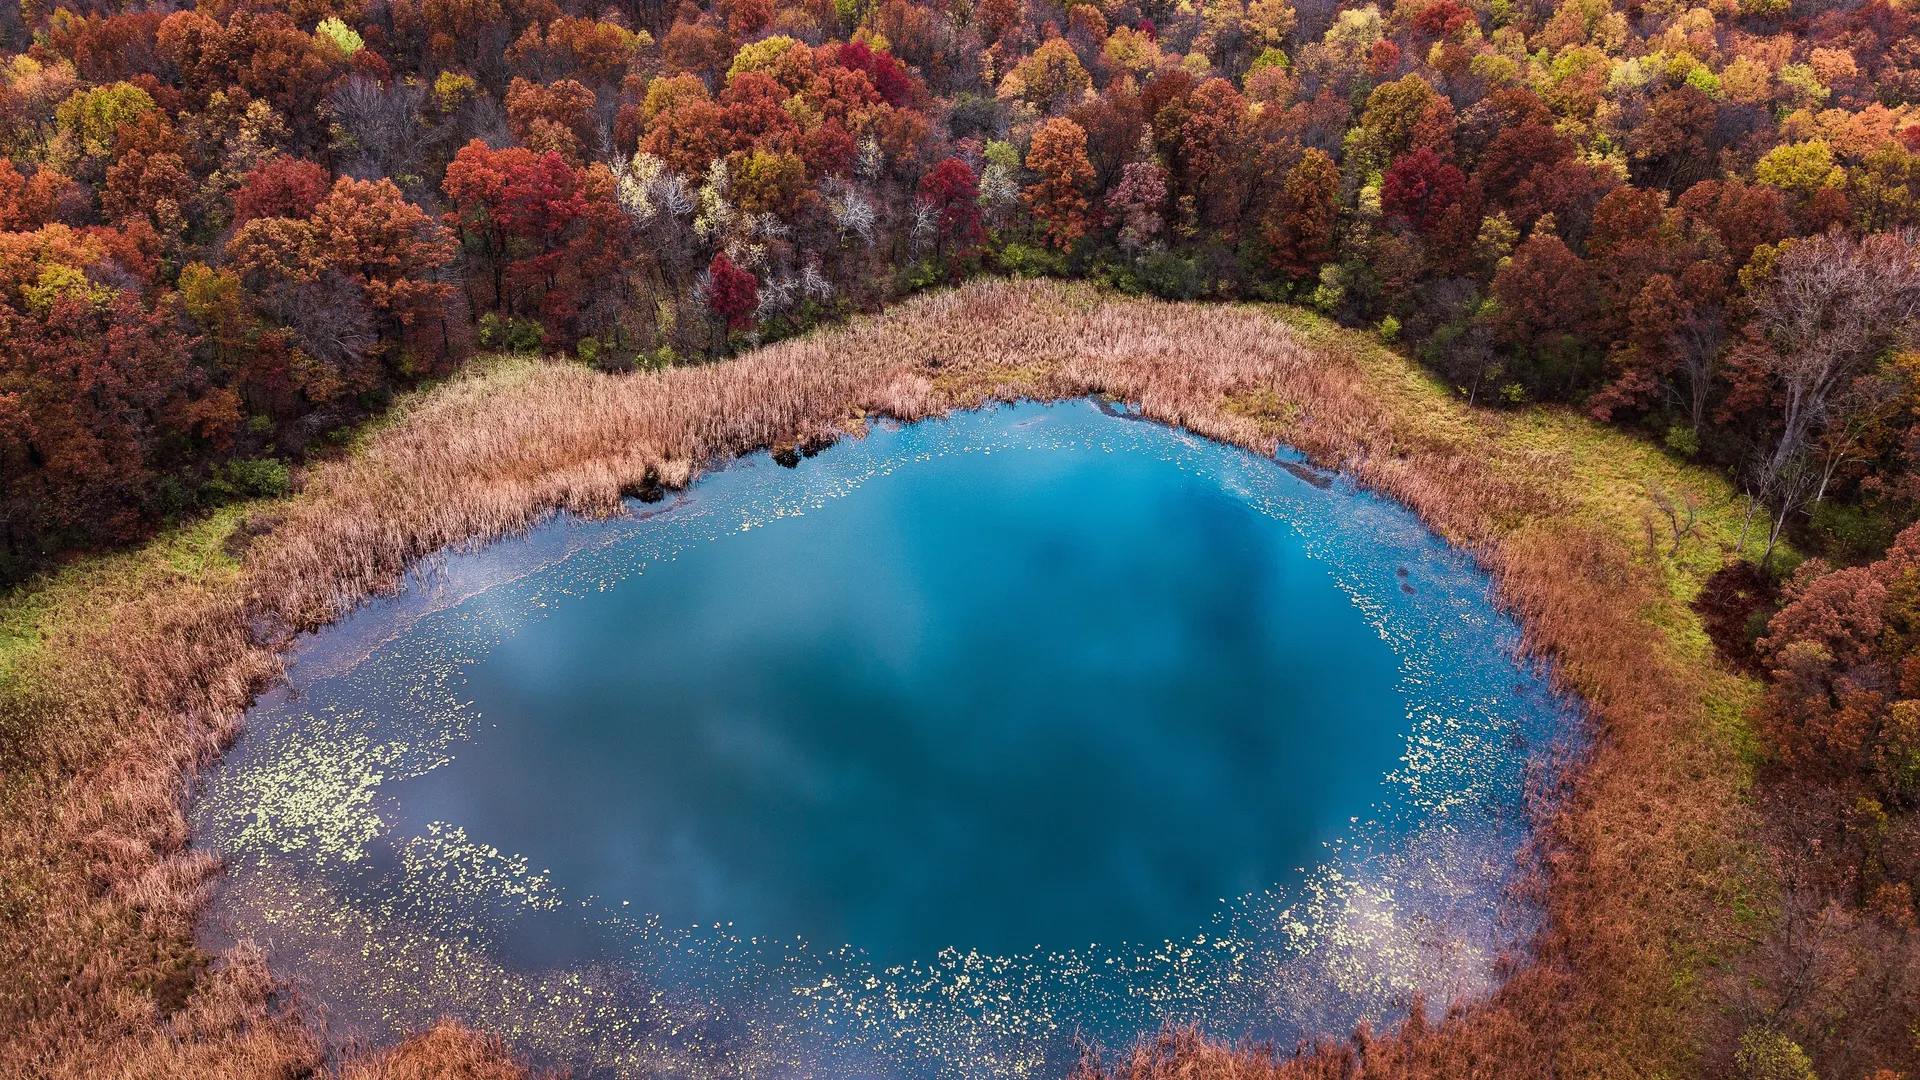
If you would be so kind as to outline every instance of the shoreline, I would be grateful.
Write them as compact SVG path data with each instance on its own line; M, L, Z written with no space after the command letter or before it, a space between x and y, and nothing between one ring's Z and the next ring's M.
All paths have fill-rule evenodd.
M15 658L3 713L28 776L4 841L9 869L40 847L25 923L5 959L34 964L9 991L30 1022L2 1045L24 1075L76 1075L111 1067L166 1072L296 1068L320 1062L314 1035L274 998L263 960L244 948L211 966L191 948L191 929L217 865L189 847L182 807L194 773L232 744L244 706L282 675L281 654L296 632L323 624L392 587L422 558L522 531L561 510L604 516L632 489L681 488L708 465L753 450L816 446L881 415L906 422L999 400L1106 395L1137 404L1140 415L1269 456L1283 442L1404 506L1493 575L1499 604L1521 621L1528 646L1556 660L1556 679L1584 701L1595 745L1541 839L1547 924L1535 952L1490 999L1435 1028L1410 1023L1392 1052L1432 1070L1497 1054L1506 1073L1684 1066L1701 1009L1685 991L1702 960L1735 947L1723 894L1743 887L1740 710L1753 685L1719 666L1677 594L1697 585L1713 529L1677 561L1633 543L1638 520L1611 521L1618 483L1588 507L1561 487L1580 475L1531 435L1632 443L1549 411L1498 415L1467 410L1405 361L1372 355L1347 331L1293 330L1264 310L1121 299L1080 285L983 282L913 300L884 314L706 367L613 377L563 365L507 364L460 377L397 408L348 460L322 465L235 568L87 599L109 625L73 628Z
M1531 829L1522 799L1528 774L1559 758L1583 723L1576 706L1546 694L1546 675L1518 655L1519 626L1492 608L1486 575L1397 504L1345 482L1333 493L1264 457L1082 399L998 405L899 426L882 424L826 450L797 476L758 452L705 475L687 495L690 516L657 531L626 514L601 524L564 516L474 553L448 556L422 591L372 602L302 644L291 670L303 692L298 705L267 698L249 715L247 734L195 805L195 834L233 866L210 913L216 942L272 931L287 978L327 1005L332 1022L381 1043L445 1016L498 1034L545 1066L595 1065L574 1075L695 1075L665 1031L710 1030L737 1076L768 1075L823 1054L820 1074L915 1075L889 1053L851 1047L912 1045L947 1076L1064 1076L1078 1057L1055 1024L1114 1049L1173 1017L1202 1019L1215 1034L1278 1040L1398 1020L1416 989L1438 1004L1486 996L1497 958L1525 945L1540 913L1510 893ZM487 727L460 670L574 601L629 587L711 542L809 517L868 487L951 458L1012 451L1111 454L1169 462L1288 534L1356 621L1394 657L1394 759L1367 783L1367 805L1292 875L1230 900L1173 936L1007 951L968 948L904 961L901 972L821 938L795 951L760 937L628 920L537 868L548 860L483 828L473 833L537 861L399 826L383 793L476 751ZM609 952L589 966L521 967L502 957L535 922L555 933L584 919ZM646 991L667 955L705 957L690 969L672 964L688 1007L657 1016ZM484 589L483 618L448 610ZM406 871L362 871L374 849ZM465 989L476 969L492 971L485 994ZM441 628L391 644L422 618ZM1000 1001L985 1015L953 1002ZM434 883L465 882L457 902ZM779 1005L805 987L805 1008Z

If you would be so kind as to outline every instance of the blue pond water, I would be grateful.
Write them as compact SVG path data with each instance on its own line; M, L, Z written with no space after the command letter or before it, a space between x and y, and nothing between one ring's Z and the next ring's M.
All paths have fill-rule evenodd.
M1515 660L1516 628L1488 604L1486 580L1396 505L1273 461L1081 403L1003 408L871 433L784 470L762 455L706 477L686 496L610 523L553 522L525 538L442 559L408 589L300 645L290 684L254 709L248 735L195 805L199 839L232 862L206 934L259 940L339 1031L384 1038L449 1014L504 1032L524 1051L587 1075L1052 1076L1066 1071L1081 1039L1116 1046L1168 1019L1278 1039L1392 1013L1418 988L1439 1001L1485 989L1493 959L1530 927L1531 912L1503 895L1527 828L1521 800L1528 769L1574 726L1539 674Z

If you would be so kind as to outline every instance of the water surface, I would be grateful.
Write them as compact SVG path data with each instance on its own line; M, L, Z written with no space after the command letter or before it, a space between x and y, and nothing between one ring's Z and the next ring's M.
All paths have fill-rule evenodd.
M1520 800L1527 767L1566 725L1565 710L1514 656L1516 629L1487 603L1485 579L1396 505L1258 457L1081 403L1003 408L871 434L786 470L760 455L704 479L688 496L611 523L555 522L524 538L444 560L433 575L301 645L291 685L253 711L249 735L195 808L200 837L233 861L208 934L259 938L340 1029L382 1038L449 1013L498 1030L545 1061L603 1075L1059 1075L1084 1039L1115 1045L1170 1018L1279 1039L1386 1014L1419 988L1440 1000L1485 987L1491 958L1527 928L1529 912L1501 900L1526 825Z

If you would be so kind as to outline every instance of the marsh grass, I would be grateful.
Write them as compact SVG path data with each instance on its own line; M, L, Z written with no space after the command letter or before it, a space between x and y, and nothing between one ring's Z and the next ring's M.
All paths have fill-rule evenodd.
M1283 441L1401 501L1487 566L1534 646L1588 702L1596 737L1582 767L1542 784L1534 882L1549 914L1547 930L1492 999L1455 1008L1446 1023L1282 1058L1171 1033L1089 1073L1137 1076L1339 1075L1504 1076L1686 1073L1711 1017L1699 1000L1700 971L1741 947L1740 899L1766 891L1748 855L1742 715L1755 686L1716 665L1686 601L1726 556L1727 522L1739 512L1723 482L1567 413L1470 411L1403 357L1295 311L1134 301L1071 284L986 282L921 298L847 328L794 339L718 365L614 376L556 362L495 361L403 402L345 458L315 467L297 497L227 512L132 554L94 561L9 600L0 616L0 732L7 735L0 835L0 1073L21 1076L290 1076L325 1064L315 1034L275 995L257 950L207 958L193 946L193 921L218 866L185 846L190 777L232 741L251 696L276 678L291 635L335 619L437 552L518 532L562 509L593 516L622 513L623 494L684 486L701 472L748 451L811 446L858 433L876 415L908 421L996 400L1102 394L1134 403L1146 416L1266 453ZM449 1027L364 1065L368 1076L426 1076L408 1061L503 1061L496 1048ZM1708 523L1673 553L1645 537L1653 485L1697 491Z

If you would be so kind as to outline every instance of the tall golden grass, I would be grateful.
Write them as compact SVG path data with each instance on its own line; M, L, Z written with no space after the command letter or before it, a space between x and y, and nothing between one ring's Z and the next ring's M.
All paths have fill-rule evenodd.
M348 1062L341 1071L341 1080L525 1080L527 1073L496 1037L478 1035L444 1019L428 1030L380 1052Z
M1495 438L1499 420L1469 413L1433 388L1304 341L1270 314L1251 308L1171 305L1054 284L987 282L917 299L887 314L711 366L612 377L565 364L520 364L458 379L405 405L350 458L321 466L249 550L239 574L98 588L78 615L20 664L0 701L6 751L0 855L0 1076L292 1076L323 1065L320 1042L294 1009L276 998L257 950L206 958L193 946L193 918L218 867L188 847L183 808L193 776L233 739L250 697L275 678L291 631L321 625L396 583L423 556L522 530L552 512L617 513L623 492L680 484L739 453L840 438L876 415L911 420L996 399L1104 394L1137 403L1144 415L1266 453L1282 440L1402 501L1485 562L1530 638L1590 704L1599 739L1556 807L1541 846L1548 930L1494 998L1356 1050L1345 1042L1285 1060L1212 1046L1190 1035L1145 1043L1132 1059L1087 1067L1104 1075L1222 1077L1278 1069L1293 1075L1616 1075L1688 1071L1702 1016L1683 977L1688 958L1718 948L1715 877L1736 846L1738 803L1719 744L1705 732L1706 677L1648 619L1661 587L1624 533L1566 513L1561 480ZM431 1052L357 1076L491 1075L499 1055L448 1028L430 1035ZM406 1071L436 1055L465 1064L438 1072Z

